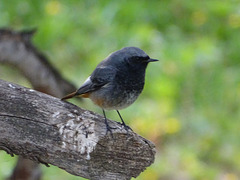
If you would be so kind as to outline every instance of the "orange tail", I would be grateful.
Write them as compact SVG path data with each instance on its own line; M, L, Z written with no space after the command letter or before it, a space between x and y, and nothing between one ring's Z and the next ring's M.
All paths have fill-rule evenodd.
M75 96L76 96L77 92L76 91L74 92L69 94L62 98L61 100L64 100L69 99Z

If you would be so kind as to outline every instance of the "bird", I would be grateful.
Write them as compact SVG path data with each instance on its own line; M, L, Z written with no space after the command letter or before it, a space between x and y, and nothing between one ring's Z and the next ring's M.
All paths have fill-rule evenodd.
M121 49L112 53L103 60L97 66L91 74L85 81L79 89L74 92L69 94L62 98L62 100L69 99L75 97L90 98L94 103L102 109L105 121L106 129L106 135L109 131L112 136L112 130L110 130L115 128L110 127L107 121L105 110L115 110L119 116L122 124L126 130L131 129L124 121L119 111L120 110L125 108L134 103L143 90L145 82L145 75L146 69L149 63L158 61L157 59L153 59L148 56L144 51L139 48L135 47L125 47Z

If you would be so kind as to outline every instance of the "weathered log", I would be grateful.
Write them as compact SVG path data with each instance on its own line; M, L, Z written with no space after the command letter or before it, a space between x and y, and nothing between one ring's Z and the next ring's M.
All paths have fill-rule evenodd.
M153 143L131 131L126 131L121 125L114 121L109 120L109 124L113 129L113 139L110 134L106 134L106 128L104 122L104 118L92 112L80 108L72 104L34 90L26 88L1 80L0 81L0 149L5 150L7 153L21 155L25 158L42 163L46 165L51 164L59 167L72 174L94 180L120 179L131 179L131 177L136 177L150 165L154 162L155 150Z

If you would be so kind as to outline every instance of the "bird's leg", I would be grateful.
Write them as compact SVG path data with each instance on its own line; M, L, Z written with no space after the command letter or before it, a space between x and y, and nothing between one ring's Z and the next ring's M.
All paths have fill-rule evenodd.
M121 124L121 126L122 124L127 132L130 128L131 132L133 130L128 126L126 125L118 110L116 110L122 122Z
M110 127L107 121L106 115L104 109L102 109L104 115L106 128L106 136L109 131L113 139L113 134L111 129L115 129L111 127Z

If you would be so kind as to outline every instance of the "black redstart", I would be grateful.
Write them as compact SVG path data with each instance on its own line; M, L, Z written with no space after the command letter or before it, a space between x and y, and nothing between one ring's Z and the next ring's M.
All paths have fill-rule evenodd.
M62 98L62 100L68 99L73 97L78 96L86 98L90 98L94 103L102 108L105 120L106 127L107 129L106 134L109 130L112 135L111 127L108 124L105 113L105 110L109 110L113 109L116 110L122 122L122 124L127 131L129 127L125 123L122 118L118 110L125 108L132 104L137 98L142 91L144 86L145 78L145 71L149 62L159 61L155 59L152 59L142 50L136 47L126 47L112 53L104 60L98 64L96 68L93 72L86 80L80 88L76 91Z

